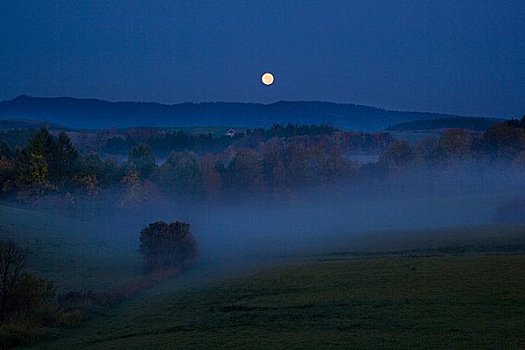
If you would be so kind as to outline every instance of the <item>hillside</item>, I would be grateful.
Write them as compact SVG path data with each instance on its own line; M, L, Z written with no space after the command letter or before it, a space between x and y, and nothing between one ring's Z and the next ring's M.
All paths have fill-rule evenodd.
M519 348L523 344L524 278L520 271L525 259L523 254L406 254L402 253L357 257L340 254L304 258L256 268L227 277L212 279L198 270L161 285L70 331L62 330L59 337L35 344L29 349L143 349L151 347L158 349L245 348L252 349L299 348L331 349L338 348L368 349L373 348L478 349L491 348Z
M473 129L471 130L483 131L487 129L495 123L500 121L502 119L474 117L449 117L447 118L441 118L425 120L417 120L398 123L387 128L387 131L409 131L432 130L439 129L460 128Z
M69 130L70 128L60 125L49 123L45 121L34 120L14 119L0 119L0 130L18 130L33 129L48 128L52 130Z
M75 328L57 328L45 339L35 340L27 349L143 349L153 345L157 349L188 348L335 348L367 348L379 346L397 348L486 348L488 344L497 348L518 348L523 342L524 278L521 272L525 259L523 226L490 225L439 230L389 231L349 237L328 249L254 265L250 260L237 256L243 263L234 267L216 259L201 261L197 268L180 277L163 283L132 297L121 304L93 315ZM140 258L136 250L136 241L129 239L129 233L138 229L116 230L84 221L89 219L60 216L56 213L0 206L0 235L13 238L30 252L30 264L36 271L53 280L60 291L84 288L107 288L126 281L140 273Z
M281 101L270 104L215 102L211 103L185 103L169 105L150 102L111 102L95 99L82 99L66 97L50 98L20 96L12 100L0 102L0 119L27 119L65 125L76 128L88 128L95 129L116 127L151 126L209 126L268 127L276 123L315 124L328 124L348 130L377 131L397 123L412 120L422 120L453 117L448 115L433 113L390 111L368 106L311 101Z
M81 218L66 217L65 212L16 208L2 204L0 208L0 239L12 239L18 244L29 251L29 265L32 271L52 280L59 293L70 290L87 289L99 290L112 287L130 280L140 273L140 257L137 250L135 241L126 236L127 231L115 230L113 226L105 224L97 224L92 221L88 223ZM112 244L108 244L110 235Z

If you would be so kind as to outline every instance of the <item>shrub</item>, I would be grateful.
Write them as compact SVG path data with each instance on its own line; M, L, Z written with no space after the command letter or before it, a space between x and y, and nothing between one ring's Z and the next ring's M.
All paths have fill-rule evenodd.
M11 302L12 312L28 320L40 321L41 311L45 306L51 303L55 294L55 290L52 282L44 278L32 275L26 273L22 276L14 289Z
M25 268L27 263L27 256L26 252L16 246L13 241L0 241L0 323L5 323L13 310L12 306L15 292L19 286Z
M158 221L150 224L141 231L140 236L140 251L144 257L144 267L145 271L150 272L175 268L184 269L193 264L198 255L198 246L196 241L191 233L189 224L177 221L170 224L162 221Z
M25 322L15 322L7 324L0 325L0 350L4 350L13 348L27 343L31 340L34 340L45 336L45 329L40 327L36 327L32 324Z
M7 349L24 344L33 339L43 336L45 332L45 326L54 324L58 314L57 309L53 302L54 292L53 284L45 279L25 272L27 257L26 252L15 245L14 241L0 241L0 350Z

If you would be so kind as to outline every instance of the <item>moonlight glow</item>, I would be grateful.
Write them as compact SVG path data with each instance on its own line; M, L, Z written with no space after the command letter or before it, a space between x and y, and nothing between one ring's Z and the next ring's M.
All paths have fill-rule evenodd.
M264 73L261 78L263 84L268 86L274 83L274 77L271 73L267 72L268 73Z

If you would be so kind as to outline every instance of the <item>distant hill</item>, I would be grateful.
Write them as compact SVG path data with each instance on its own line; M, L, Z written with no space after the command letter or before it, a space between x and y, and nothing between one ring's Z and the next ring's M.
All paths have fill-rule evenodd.
M460 128L473 129L471 130L483 131L487 129L495 123L503 121L501 119L474 117L448 117L446 118L442 118L423 120L417 120L406 122L402 122L394 125L386 129L388 131L409 131L432 130L439 129Z
M91 129L87 128L83 129L79 128L74 128L67 126L41 121L18 119L0 119L0 131L23 130L46 128L52 131L58 132L63 131L81 133L97 133L102 129ZM175 127L133 127L114 128L110 130L126 133L163 132L176 132L181 131L190 134L211 134L215 136L223 136L230 127L228 126L209 126Z
M0 119L0 130L7 130L30 129L39 129L44 127L46 128L58 130L70 130L70 128L68 127L43 121L28 120L20 119Z
M169 105L150 102L111 102L95 99L82 99L66 97L50 98L20 96L12 100L0 102L0 119L26 119L64 125L76 128L98 129L115 127L120 128L139 126L185 127L194 126L221 126L228 125L242 127L269 127L275 123L316 124L327 124L344 129L370 131L381 130L391 125L410 120L423 120L450 117L454 116L434 113L390 111L368 106L322 102L281 101L270 104L217 102L211 103L185 103Z

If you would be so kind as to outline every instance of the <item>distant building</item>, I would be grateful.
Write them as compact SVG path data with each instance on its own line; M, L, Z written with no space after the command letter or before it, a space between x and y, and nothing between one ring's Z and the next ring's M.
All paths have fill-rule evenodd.
M225 134L225 136L232 137L236 135L237 133L235 129L230 128Z

